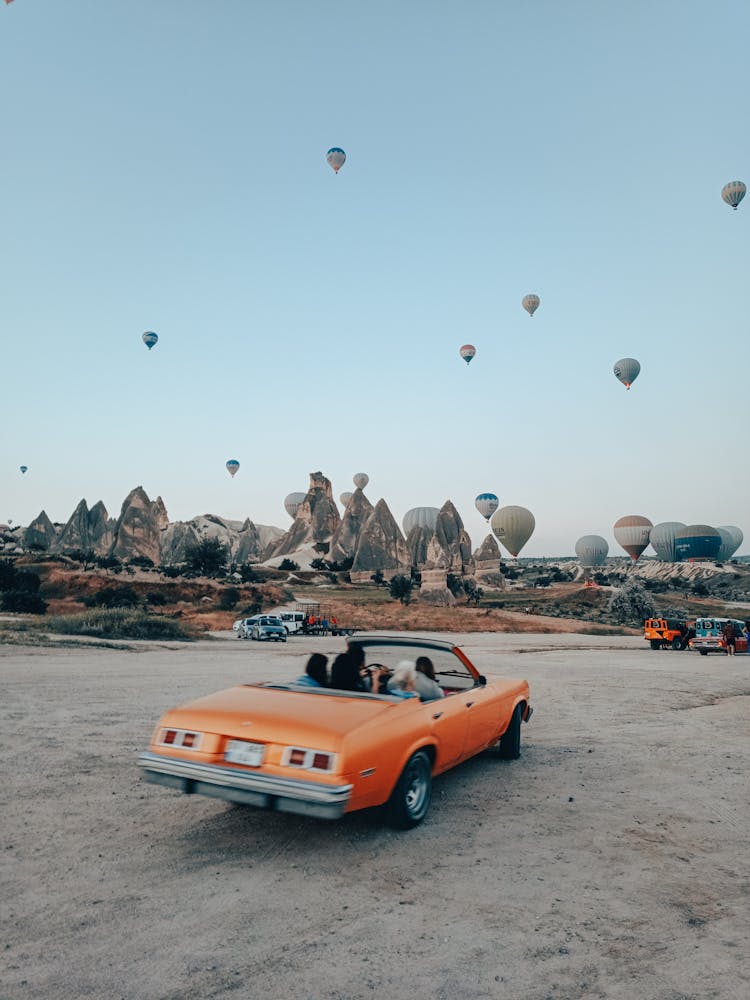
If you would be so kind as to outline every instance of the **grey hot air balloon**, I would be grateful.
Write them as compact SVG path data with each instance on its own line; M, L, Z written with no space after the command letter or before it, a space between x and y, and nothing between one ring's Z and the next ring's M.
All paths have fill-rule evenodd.
M719 526L717 529L721 537L721 545L717 557L719 561L726 561L730 559L741 545L744 539L743 531L738 527L734 526Z
M630 358L622 358L613 365L613 371L615 375L625 386L628 390L639 374L641 369L641 365L636 359Z
M235 459L231 459L226 462L226 468L233 479L240 467L240 463Z
M353 477L354 486L360 489L364 489L368 485L369 481L369 477L367 474L360 472L361 473L356 473Z
M722 188L721 195L722 199L736 211L738 206L743 199L746 193L746 185L741 181L733 181L728 183Z
M287 513L294 519L299 509L306 498L306 494L301 492L295 492L288 494L284 501L284 506Z
M143 341L146 345L149 351L155 346L159 339L157 334L152 331L147 331L143 333L142 338Z
M639 515L627 515L619 519L615 524L613 530L615 539L634 561L638 559L649 543L650 532L653 526L651 520Z
M540 299L538 295L532 293L524 296L522 300L522 306L532 318L540 303Z
M439 509L434 507L418 507L410 510L405 514L402 523L405 536L415 527L426 528L434 532L439 512Z
M607 541L603 537L596 535L589 535L580 537L575 545L575 551L580 563L583 568L590 568L603 565L607 557L609 548Z
M535 526L535 519L532 513L526 508L511 505L500 508L491 517L490 526L497 539L508 551L513 557L517 557L521 550L533 533Z
M346 491L341 493L339 499L342 505L346 508L354 493L351 492Z
M659 559L666 562L673 562L677 561L675 546L676 536L686 525L680 522L662 522L655 525L651 530L649 540Z

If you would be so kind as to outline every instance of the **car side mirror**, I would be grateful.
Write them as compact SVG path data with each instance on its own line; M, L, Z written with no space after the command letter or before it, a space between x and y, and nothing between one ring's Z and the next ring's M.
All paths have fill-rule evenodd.
M479 686L486 686L487 682L487 678L483 675L479 675L477 682Z

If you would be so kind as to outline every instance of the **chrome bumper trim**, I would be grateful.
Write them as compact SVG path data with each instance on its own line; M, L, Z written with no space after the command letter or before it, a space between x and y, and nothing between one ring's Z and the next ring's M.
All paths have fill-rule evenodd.
M259 807L332 819L340 817L344 812L353 788L352 784L329 786L303 780L282 778L239 769L188 761L143 751L138 758L138 765L144 769L144 776L148 781L174 788L188 794L200 794Z

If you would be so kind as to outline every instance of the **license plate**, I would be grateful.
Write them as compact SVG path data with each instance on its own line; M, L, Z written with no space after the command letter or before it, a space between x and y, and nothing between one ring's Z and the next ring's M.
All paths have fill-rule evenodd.
M224 755L224 759L229 762L241 764L248 766L258 767L262 764L264 755L264 744L233 740L228 743Z

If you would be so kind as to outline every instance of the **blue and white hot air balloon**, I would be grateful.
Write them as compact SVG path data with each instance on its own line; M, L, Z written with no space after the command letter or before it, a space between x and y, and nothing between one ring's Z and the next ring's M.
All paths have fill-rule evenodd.
M499 508L499 498L493 493L480 493L475 499L475 506L482 517L489 521L493 513Z
M327 162L336 174L346 162L346 154L343 149L337 147L333 147L328 150L326 157Z
M142 334L142 339L150 351L154 347L158 341L158 336L155 332L151 331L147 331Z
M21 473L24 474L28 471L28 467L26 465L22 465L19 467Z
M232 478L235 476L240 467L240 463L235 459L231 459L226 462L226 466L227 470Z

